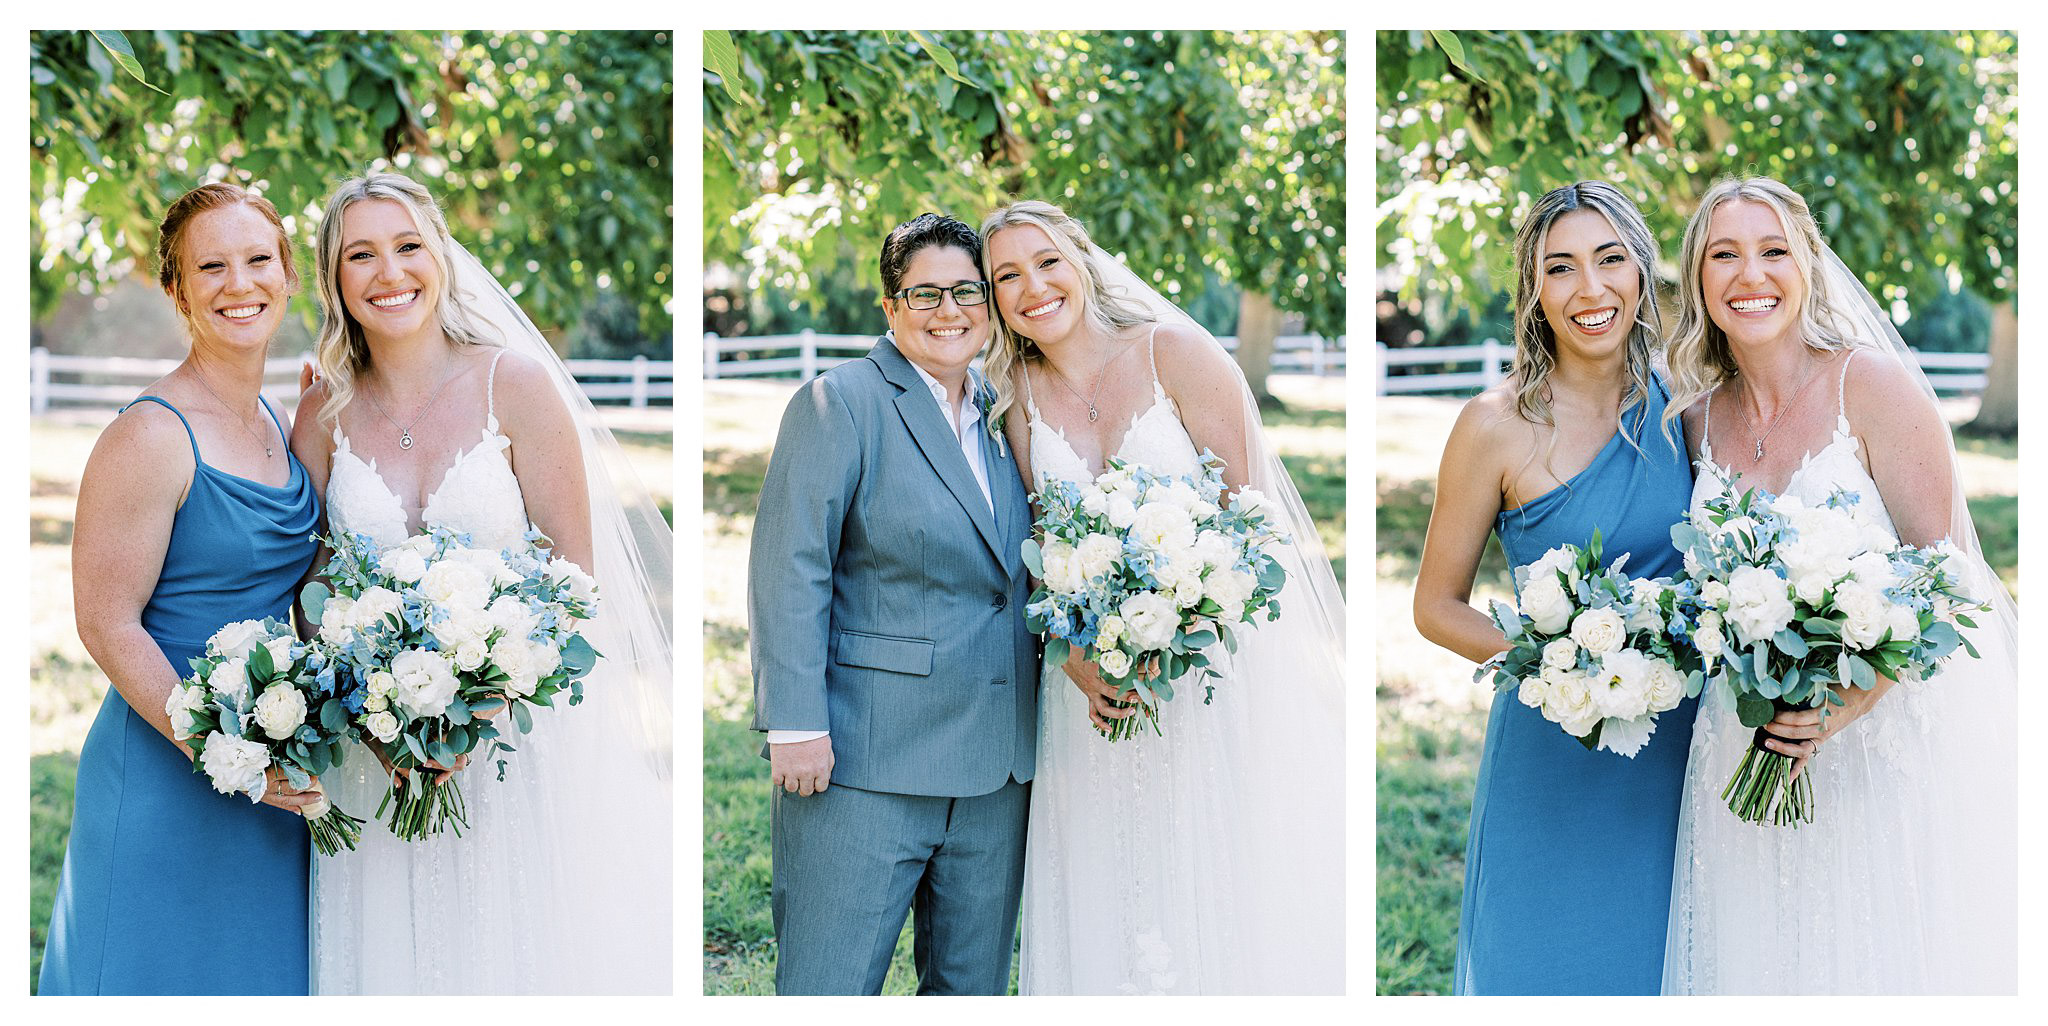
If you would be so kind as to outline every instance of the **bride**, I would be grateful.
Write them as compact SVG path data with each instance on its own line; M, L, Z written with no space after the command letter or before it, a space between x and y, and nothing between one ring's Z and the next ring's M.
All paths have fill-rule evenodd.
M1229 489L1255 488L1273 499L1296 540L1282 550L1288 575L1279 620L1250 629L1234 657L1212 649L1222 676L1208 705L1188 686L1161 713L1161 731L1112 744L1098 734L1119 711L1094 665L1076 658L1043 674L1037 775L1032 788L1023 900L1020 990L1027 994L1337 994L1343 989L1343 602L1313 526L1264 432L1242 374L1216 340L1090 241L1079 223L1051 204L1026 200L993 212L982 224L984 269L1000 315L986 370L997 391L989 423L1001 423L1031 488L1044 479L1092 480L1112 454L1164 473L1195 474L1204 448L1224 458Z
M586 688L586 702L541 715L529 735L504 728L517 751L497 766L440 767L458 775L468 804L469 827L403 843L371 816L393 773L380 754L358 749L322 780L339 806L370 820L357 850L315 861L311 926L314 993L670 993L671 830L667 611L671 534L561 362L490 274L448 234L441 211L423 187L401 174L383 172L343 182L325 206L317 246L317 279L325 319L316 345L320 378L306 394L291 443L325 498L328 531L360 532L387 547L434 524L467 534L481 547L520 545L530 523L554 540L556 554L592 570L600 585L601 608L588 633L603 658Z
M1819 504L1839 488L1909 545L1953 539L1968 555L1965 579L1973 596L1994 603L1970 636L1983 658L1958 653L1935 677L1836 691L1844 701L1825 718L1810 708L1778 715L1768 745L1813 775L1816 820L1797 829L1751 825L1731 813L1719 796L1751 738L1724 689L1711 685L1697 713L1681 809L1664 978L1665 993L2014 993L2017 985L2016 673L2014 604L1982 558L1961 485L1954 445L1917 363L1866 291L1824 243L1804 198L1773 179L1722 181L1704 197L1683 238L1680 319L1670 353L1674 398L1701 466L1692 498L1696 508L1728 477L1736 490L1755 488Z

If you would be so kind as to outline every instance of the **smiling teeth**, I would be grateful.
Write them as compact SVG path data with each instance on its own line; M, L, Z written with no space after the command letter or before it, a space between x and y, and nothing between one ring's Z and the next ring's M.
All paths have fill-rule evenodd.
M959 336L967 330L963 327L957 328L948 328L932 329L927 333L937 337L950 338Z
M379 307L392 307L411 302L418 297L418 290L414 290L396 295L376 298L371 300L372 304Z
M1023 315L1029 317L1036 317L1058 309L1063 305L1064 299L1055 299L1039 306L1022 311Z
M220 312L223 316L232 319L243 319L255 316L262 311L263 307L260 303L254 305L224 309Z
M1574 316L1572 320L1581 326L1590 329L1600 328L1612 321L1616 315L1617 311L1611 308L1598 313L1589 315Z
M1774 298L1732 301L1728 304L1737 312L1758 312L1773 309L1777 306L1779 301Z

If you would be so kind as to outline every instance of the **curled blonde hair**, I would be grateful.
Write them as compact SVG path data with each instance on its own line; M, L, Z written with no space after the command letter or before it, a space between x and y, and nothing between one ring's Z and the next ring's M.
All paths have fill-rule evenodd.
M1823 276L1813 273L1825 243L1809 205L1800 194L1775 179L1759 176L1723 178L1706 193L1687 225L1682 244L1678 320L1668 353L1673 395L1664 415L1666 424L1738 371L1726 334L1708 313L1701 277L1712 215L1719 206L1731 200L1747 200L1767 205L1777 214L1789 243L1788 248L1807 291L1798 313L1798 329L1806 346L1827 353L1860 344L1834 326L1846 322Z
M1081 223L1051 203L1024 199L990 212L980 226L982 271L994 290L991 245L994 235L1007 228L1029 225L1043 229L1058 253L1075 268L1082 282L1082 315L1105 335L1113 336L1129 328L1154 320L1150 312L1131 300L1109 290L1094 255L1095 248ZM987 422L996 425L1015 401L1015 389L1010 377L1019 361L1039 357L1036 342L1007 324L996 305L989 352L984 361L984 373L997 394Z
M317 296L324 316L315 344L315 359L329 394L320 414L322 422L332 425L352 399L357 377L371 366L371 356L361 324L349 313L338 283L343 253L343 215L348 207L365 200L388 199L406 208L442 280L436 298L436 314L444 336L457 345L496 345L478 329L461 293L455 288L449 250L452 242L442 211L429 192L410 177L385 170L341 182L324 207L316 244Z

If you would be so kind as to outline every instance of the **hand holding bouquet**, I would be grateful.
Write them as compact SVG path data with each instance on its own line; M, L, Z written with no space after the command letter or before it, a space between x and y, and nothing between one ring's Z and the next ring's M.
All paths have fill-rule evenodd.
M1522 611L1495 602L1490 613L1512 646L1491 670L1498 693L1515 692L1522 703L1535 709L1591 750L1604 749L1633 759L1654 732L1657 714L1675 709L1686 696L1699 693L1703 680L1697 656L1676 640L1669 627L1678 620L1679 589L1665 579L1633 579L1621 572L1627 556L1601 567L1601 536L1596 528L1588 546L1562 545L1515 572ZM1489 669L1483 665L1474 680L1484 679Z
M1953 544L1911 547L1858 509L1856 496L1839 491L1817 506L1790 496L1769 497L1752 489L1736 496L1725 486L1687 521L1672 527L1673 542L1683 551L1698 603L1692 638L1710 673L1718 668L1733 693L1741 723L1759 730L1723 794L1733 812L1746 821L1782 825L1814 821L1811 777L1790 778L1793 758L1764 749L1765 726L1781 711L1844 705L1834 686L1874 689L1880 674L1898 681L1918 680L1959 648L1978 654L1957 628L1976 626L1967 613L1989 608L1967 596L1960 581L1963 563Z
M1285 529L1273 519L1264 496L1246 487L1222 504L1222 461L1205 451L1200 476L1166 476L1112 456L1105 472L1087 485L1048 478L1034 498L1042 510L1022 551L1027 566L1041 582L1026 607L1027 627L1046 639L1046 655L1055 667L1078 652L1095 661L1103 678L1130 697L1119 706L1138 705L1138 714L1116 722L1107 735L1113 741L1135 735L1142 724L1157 733L1160 704L1174 697L1173 683L1195 669L1211 677L1206 649L1220 639L1232 653L1238 645L1233 632L1262 612L1269 621L1279 617L1277 596L1287 577L1271 551L1288 540Z
M344 682L345 702L359 736L380 745L396 769L447 768L488 741L486 756L512 750L490 718L506 710L519 733L532 729L531 706L552 707L556 696L567 691L570 706L582 700L582 682L598 655L578 632L579 622L595 615L598 599L594 581L571 562L550 556L551 541L531 530L522 546L498 551L471 547L468 536L434 527L383 551L360 533L327 539L334 555L322 574L330 584L308 584L301 602ZM409 840L468 824L458 781L409 771L402 787L395 785L377 811L395 835Z
M277 766L296 789L319 792L317 800L301 809L316 849L326 856L356 845L362 821L335 807L320 790L317 775L342 762L343 742L351 737L343 702L334 695L333 678L318 647L299 642L288 623L266 619L241 621L222 626L208 641L204 655L191 659L192 676L179 682L167 698L165 709L176 739L187 742L195 757L194 772L204 772L217 792L246 794L253 803L261 801L268 785L268 769Z

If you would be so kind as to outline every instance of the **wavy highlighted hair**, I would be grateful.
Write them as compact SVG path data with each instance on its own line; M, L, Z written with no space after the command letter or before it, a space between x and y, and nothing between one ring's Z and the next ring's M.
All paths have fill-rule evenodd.
M1038 227L1048 236L1057 252L1076 269L1082 283L1082 316L1108 337L1129 328L1153 320L1148 309L1108 289L1094 255L1097 251L1081 223L1051 203L1025 199L1000 208L987 215L980 228L983 274L993 283L991 244L997 232L1025 225ZM987 420L991 425L1000 423L1005 411L1015 403L1015 389L1010 377L1019 361L1038 356L1036 341L1010 327L996 307L989 353L984 360L984 373L997 394Z
M361 325L349 312L340 291L339 270L344 254L343 220L346 209L358 202L379 199L395 201L407 210L441 276L440 287L435 298L437 317L444 336L457 345L497 345L478 329L462 295L454 287L453 271L448 250L453 243L440 207L424 187L403 174L384 171L342 181L325 205L316 242L317 296L324 316L315 344L316 363L329 392L320 419L331 426L352 399L357 377L371 366L371 354Z

